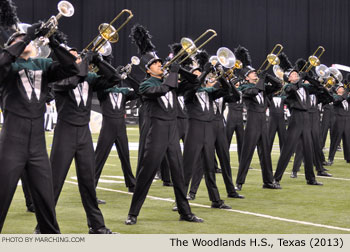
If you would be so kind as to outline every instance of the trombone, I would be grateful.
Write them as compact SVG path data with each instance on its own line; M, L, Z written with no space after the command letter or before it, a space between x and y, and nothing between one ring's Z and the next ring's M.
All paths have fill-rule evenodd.
M119 40L119 36L118 33L133 17L133 15L131 11L127 9L123 9L109 24L105 23L100 24L98 28L99 32L99 36L98 34L83 50L83 54L84 53L90 50L93 51L102 51L100 50L106 51L105 46L106 47L110 47L110 43L115 43ZM129 15L125 21L117 28L113 27L113 25L112 24L124 13L128 13ZM110 51L109 48L107 51Z
M319 66L321 64L320 59L320 58L323 54L325 51L324 47L320 46L318 46L318 47L314 53L308 58L308 62L306 62L300 71L301 72L303 72L304 69L307 65L309 62L309 65L305 72L309 72L313 66ZM320 55L316 55L319 50L321 50L322 51L318 54Z
M283 48L284 47L280 44L276 44L270 53L271 54L268 54L265 60L262 64L257 71L257 73L259 73L264 70L268 70L268 68L272 65L279 65L280 61L279 57L278 57L281 52L282 52ZM268 63L264 69L263 68L266 62L267 63ZM279 48L278 52L276 53L277 48Z
M178 63L180 64L182 63L197 52L205 45L217 35L216 31L212 29L209 29L203 33L194 41L190 39L185 37L181 39L181 44L182 48L178 54L176 55L162 67L163 69L164 70L177 60L186 52L189 54L183 59ZM196 43L206 35L210 33L212 33L212 34L207 40L203 42L200 46L196 47Z

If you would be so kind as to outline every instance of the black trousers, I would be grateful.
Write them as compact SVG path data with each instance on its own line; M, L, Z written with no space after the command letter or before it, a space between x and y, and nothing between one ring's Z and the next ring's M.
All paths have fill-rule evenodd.
M305 169L305 178L310 181L315 180L315 175L313 171L313 147L311 133L311 128L309 112L307 111L292 110L291 119L288 126L286 144L283 146L274 176L276 181L280 181L282 178L284 172L287 167L291 157L295 151L299 140L301 139L305 155L304 157Z
M334 110L325 109L323 113L321 125L321 147L324 148L325 146L326 141L328 133L328 129L330 131L330 135L331 139L333 138L334 134L333 134L335 119Z
M226 133L228 145L229 148L230 146L234 132L236 135L237 148L238 154L238 159L240 163L240 159L243 142L244 132L243 118L242 111L230 110L229 109L229 113L227 117ZM236 116L234 115L232 114L236 114ZM237 120L234 119L239 119Z
M331 144L329 154L329 160L333 161L337 150L337 146L339 146L342 139L343 141L343 147L344 159L348 161L350 161L350 117L346 116L336 115L336 118L334 126L334 137L335 138L331 139Z
M187 193L188 188L196 167L200 165L200 160L203 160L203 168L205 176L205 180L209 196L209 199L213 202L217 202L221 201L218 189L216 184L215 177L214 161L215 153L215 133L212 122L201 121L194 119L189 119L189 125L186 139L185 139L183 159L184 161L184 168L185 188Z
M39 227L42 233L60 233L59 227L56 218L52 179L52 172L46 148L44 129L44 117L33 119L23 118L8 112L5 115L4 122L0 136L0 232L2 230L6 216L19 180L25 169L27 175L29 186L36 211L35 212Z
M150 127L150 118L146 115L145 114L145 107L143 106L141 106L139 110L139 140L138 159L136 173L136 177L137 177L140 171L142 161L144 154L144 150L146 138Z
M277 133L279 138L279 142L280 152L285 142L287 129L286 131L286 125L284 117L284 114L270 113L269 120L268 128L269 132L269 139L270 153L272 150L274 141L276 133Z
M318 112L314 112L310 114L311 134L313 147L313 151L312 155L313 159L313 163L315 166L317 171L322 172L320 171L324 171L324 168L322 162L325 160L321 145L321 141L319 137L320 135L320 119L319 114ZM304 153L302 143L300 143L299 148L296 148L296 153L293 166L293 172L296 172L300 170L301 163L304 158Z
M232 172L230 164L230 160L229 149L227 141L225 129L223 121L219 120L215 120L211 123L213 123L213 128L216 133L215 142L215 148L222 170L222 174L226 189L227 194L235 194L236 192L232 179ZM202 166L203 162L201 165L197 165L193 174L190 189L190 193L195 194L197 191L204 173Z
M268 138L268 132L265 113L261 113L250 111L248 111L246 128L244 134L244 139L240 161L239 168L236 181L237 184L244 184L253 156L255 148L258 147L259 151L258 152L262 173L263 183L273 183L273 178L271 156Z
M126 187L135 187L135 178L132 172L130 162L130 157L128 143L128 138L126 129L125 118L114 118L103 116L102 127L99 136L95 152L96 167L95 174L95 187L97 186L99 179L106 161L114 144L115 144L121 163L122 169L124 176Z
M105 227L103 216L98 206L95 188L95 164L93 144L90 130L88 125L82 126L75 126L67 123L59 119L55 129L50 158L52 167L55 202L57 203L73 158L75 159L75 163L79 190L88 221L88 226L97 229Z
M186 118L179 118L178 116L177 121L177 125L179 141L182 140L183 144L185 141L185 139L188 127L188 119ZM162 181L170 183L171 181L170 171L169 162L166 155L161 164L160 171Z
M30 190L28 178L27 171L26 173L25 169L21 177L22 189L24 194L26 206L28 208L32 206L33 204L32 196Z
M182 159L180 145L178 139L178 135L176 121L177 120L165 121L155 118L150 118L150 127L147 134L144 149L144 155L141 161L139 173L136 179L136 183L135 190L133 195L129 212L130 215L138 216L140 211L156 173L159 167L166 154L168 159L175 196L179 214L184 215L191 214L191 210L188 202L186 198L186 193L184 184L184 180L182 168Z

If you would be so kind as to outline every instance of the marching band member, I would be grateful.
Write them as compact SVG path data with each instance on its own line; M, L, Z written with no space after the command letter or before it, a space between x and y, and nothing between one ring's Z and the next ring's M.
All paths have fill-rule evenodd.
M306 75L306 73L302 73L301 77L296 69L291 68L284 73L284 80L289 83L285 85L284 90L286 94L286 104L287 102L291 111L291 116L287 132L286 144L283 146L274 176L276 182L278 185L280 181L292 155L295 152L297 143L301 139L304 151L304 156L305 176L308 185L322 185L322 183L316 181L315 175L313 171L313 145L311 133L310 111L311 103L310 94L315 94L318 89L323 89L316 82L311 81L311 84L303 84L304 79L310 80Z
M137 91L133 90L138 88L138 83L129 76L123 81L129 83L130 87L120 87L117 85L111 88L97 91L98 97L102 111L103 118L102 123L102 127L99 136L95 152L96 167L95 170L95 186L96 188L103 168L112 148L113 144L116 146L121 163L126 186L129 192L133 192L135 185L135 178L132 172L130 161L130 157L128 143L128 138L126 129L125 116L126 112L125 107L127 101L133 100L139 98ZM99 199L98 201L100 204L107 203L104 201Z
M329 161L333 164L334 157L337 150L337 147L340 143L343 139L343 146L344 158L348 164L350 161L350 136L349 131L350 123L349 118L350 120L350 114L349 101L350 103L349 93L347 92L342 84L338 84L335 89L335 94L333 95L334 99L333 105L334 105L335 118L334 131L334 137L332 141L331 140L331 145L329 153Z
M27 33L16 32L9 39L5 48L0 54L0 84L2 91L2 102L4 113L4 123L0 135L0 233L19 179L25 168L27 173L39 227L42 233L60 233L56 219L52 180L52 174L46 148L44 129L44 115L49 82L60 80L73 75L78 72L74 57L69 52L50 37L50 46L54 52L58 62L54 62L50 59L36 58L30 58L33 48L30 42L36 38L45 35L49 30L39 30L42 24L38 23L27 28Z
M95 52L88 51L83 59L80 58L75 48L70 48L70 53L77 57L77 62L80 70L77 75L53 84L53 90L55 97L58 114L58 119L54 134L50 159L52 167L54 195L56 204L58 200L71 164L74 157L77 173L79 190L81 198L87 217L90 234L111 234L112 232L105 226L103 216L98 206L95 188L95 164L93 143L89 126L92 98L93 92L98 90L105 89L112 87L116 82L120 81L120 77L114 68L107 63ZM98 67L100 76L94 73L88 72L89 63L91 63Z
M237 189L241 190L246 178L250 164L252 160L256 145L260 149L258 151L262 172L263 182L263 188L274 189L280 189L273 181L272 167L269 143L268 140L268 132L266 120L266 110L268 103L267 95L277 91L282 87L280 81L269 75L264 72L258 78L257 71L251 67L251 61L248 50L242 46L239 50L243 52L240 53L245 56L240 59L244 67L240 72L247 82L239 87L243 94L243 101L247 107L247 119L246 128L244 134L244 139L238 172L236 182Z
M145 34L145 30L133 26L133 30L138 29L145 40L137 41L142 56L140 65L146 69L148 79L141 83L139 90L142 96L143 104L148 112L150 127L145 133L144 153L140 161L140 168L136 178L136 184L129 211L125 224L130 225L136 224L138 216L153 180L160 165L165 156L167 156L171 173L175 195L177 207L181 220L192 222L203 222L203 220L192 213L188 202L186 196L182 170L181 153L176 122L177 114L177 103L175 102L176 96L175 90L178 86L178 79L179 65L174 63L170 66L168 77L163 80L163 75L162 60L155 55L153 44L149 41L148 30Z

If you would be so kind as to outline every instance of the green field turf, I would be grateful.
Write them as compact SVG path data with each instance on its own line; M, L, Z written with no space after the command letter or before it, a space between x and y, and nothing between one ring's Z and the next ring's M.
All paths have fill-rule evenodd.
M343 152L337 152L335 161L329 172L333 174L334 178L328 178L318 177L317 180L323 182L325 186L307 186L303 174L303 167L297 179L290 179L292 163L288 167L281 182L282 190L276 190L262 189L262 180L258 158L256 152L251 166L255 169L249 170L246 182L241 193L247 198L243 199L228 199L221 174L217 174L217 182L222 198L228 204L232 206L233 211L210 209L210 203L204 181L201 183L196 200L190 203L200 204L192 206L192 211L197 215L204 218L205 222L201 224L182 222L178 221L179 215L175 212L171 211L174 195L171 187L163 187L161 181L155 181L147 195L169 200L151 199L146 199L135 226L124 226L131 200L131 194L128 194L124 183L100 183L99 187L115 190L109 191L102 189L97 190L98 197L107 201L107 205L99 205L105 217L106 226L116 232L137 234L152 233L210 233L255 234L272 233L289 234L300 233L350 233L350 165L343 161ZM73 177L76 175L73 161L67 180L73 182L65 184L56 209L57 217L62 233L87 233L86 217L81 202L77 186ZM3 234L10 233L32 233L36 223L34 214L26 212L25 204L22 189L18 186L3 229ZM102 173L102 178L106 180L118 181L122 180L105 176L122 176L121 166L116 151L112 151ZM129 142L138 142L138 128L129 125L128 130ZM237 152L231 152L231 163L234 182L237 174ZM276 139L272 156L274 170L279 156L278 140ZM136 169L137 151L131 151L131 161L134 174ZM47 145L49 149L52 140L52 133L47 133ZM97 142L98 134L93 134L94 142ZM232 143L236 143L234 137ZM307 222L303 224L299 222Z

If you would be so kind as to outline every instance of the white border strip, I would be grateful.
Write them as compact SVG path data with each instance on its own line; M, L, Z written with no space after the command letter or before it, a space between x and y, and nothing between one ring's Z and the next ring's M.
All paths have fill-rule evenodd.
M231 209L223 209L226 211L239 213L249 215L276 220L299 224L312 226L324 228L350 232L350 228L345 228L333 226L314 223L310 222L294 220L290 219L277 217L268 215L239 210ZM97 189L101 190L114 192L132 195L133 194L125 191L124 191L106 188L101 187L97 187ZM175 202L173 199L167 198L162 198L148 195L147 198L153 199L154 200L158 200L170 202L174 203ZM206 208L211 208L210 206L201 204L194 203L190 203L191 206L194 206ZM78 185L78 183L76 182L66 180L65 182L72 184Z

